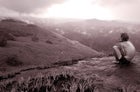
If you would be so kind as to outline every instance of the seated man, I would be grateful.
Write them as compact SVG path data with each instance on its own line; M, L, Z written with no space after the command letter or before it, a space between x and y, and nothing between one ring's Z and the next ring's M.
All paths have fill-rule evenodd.
M123 64L127 63L131 63L129 62L134 58L135 54L135 48L133 44L129 41L129 35L128 37L127 33L122 33L121 35L121 39L119 43L117 43L114 47L113 45L114 53L115 57L118 62L115 63L118 63Z

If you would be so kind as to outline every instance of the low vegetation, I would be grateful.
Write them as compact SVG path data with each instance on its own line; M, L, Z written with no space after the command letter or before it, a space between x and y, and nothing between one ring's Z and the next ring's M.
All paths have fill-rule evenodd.
M10 66L17 66L22 65L22 63L19 59L18 61L18 56L14 55L15 56L8 57L6 61L6 64Z
M71 73L65 72L61 72L63 73L46 74L41 74L41 73L39 74L35 77L29 77L28 79L24 79L23 77L18 80L13 80L11 81L9 80L5 82L1 82L0 85L0 92L93 92L100 86L102 85L97 84L97 81L95 81L95 78L90 78L86 79L84 78L80 78L75 76Z
M118 87L110 86L106 86L106 84L101 79L96 76L89 77L85 76L80 76L72 74L74 73L68 72L63 72L59 73L53 72L55 73L48 73L46 74L40 73L34 77L30 77L26 78L26 79L22 77L17 80L18 79L12 80L14 79L10 80L2 81L0 83L0 92L139 92L138 87L139 86L132 86L130 85Z

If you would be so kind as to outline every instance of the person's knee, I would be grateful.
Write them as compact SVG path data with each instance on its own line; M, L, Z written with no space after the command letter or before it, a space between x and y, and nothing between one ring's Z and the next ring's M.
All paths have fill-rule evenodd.
M113 46L114 51L114 55L117 60L121 58L122 56L118 46Z
M113 49L117 49L119 47L115 45L114 47L113 45Z

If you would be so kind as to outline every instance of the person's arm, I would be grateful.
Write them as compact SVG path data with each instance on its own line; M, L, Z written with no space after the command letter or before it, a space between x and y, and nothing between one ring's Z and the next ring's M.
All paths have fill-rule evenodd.
M119 43L118 46L122 55L122 56L126 56L126 51L123 45L121 44L123 43Z

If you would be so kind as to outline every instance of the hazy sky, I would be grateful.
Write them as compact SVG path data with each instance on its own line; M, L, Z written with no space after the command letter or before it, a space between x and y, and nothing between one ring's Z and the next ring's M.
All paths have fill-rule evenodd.
M140 22L140 0L0 0L0 15L3 16L13 16L26 15L30 15L40 17L53 17L70 18L79 18L86 19L93 18L107 20L122 20L136 22Z

